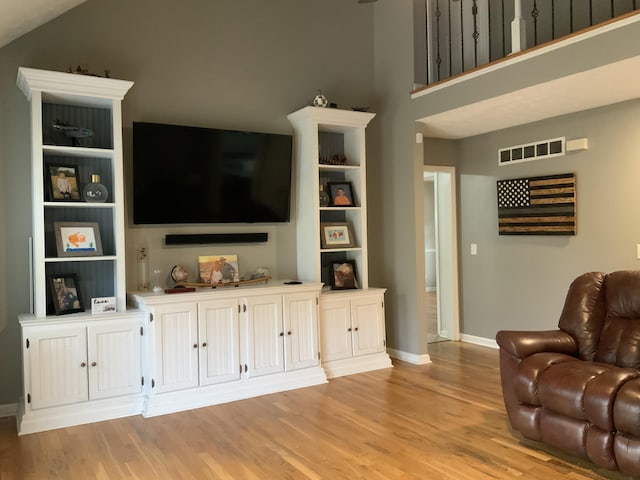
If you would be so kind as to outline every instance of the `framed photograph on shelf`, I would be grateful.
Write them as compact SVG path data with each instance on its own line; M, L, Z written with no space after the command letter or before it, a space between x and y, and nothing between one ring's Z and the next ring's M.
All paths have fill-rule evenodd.
M56 240L57 253L58 257L89 256L99 256L103 255L99 226L98 223L88 222L54 222L54 228Z
M350 224L345 222L328 222L324 223L321 223L321 246L323 249L340 248L347 248L354 247L355 243Z
M67 274L62 274L48 275L47 278L52 301L56 315L60 315L84 311L84 306L81 297L77 275L72 273Z
M358 285L356 273L356 265L354 260L346 260L339 262L332 262L330 270L330 282L332 289L357 289Z
M48 201L74 202L81 201L78 178L78 169L76 165L68 164L56 164L47 162L45 166L45 178Z
M200 256L198 259L200 280L203 283L211 284L213 286L227 284L239 281L239 272L237 255L211 255L209 256Z
M328 185L330 200L330 206L337 207L345 207L356 206L353 194L353 191L351 182L330 182Z

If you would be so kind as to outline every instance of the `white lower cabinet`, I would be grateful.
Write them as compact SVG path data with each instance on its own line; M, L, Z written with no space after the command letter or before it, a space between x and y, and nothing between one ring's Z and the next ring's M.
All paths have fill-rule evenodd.
M208 385L240 380L240 344L239 321L239 304L236 298L216 301L206 301L198 304L198 338L200 347L199 354L199 385Z
M115 314L100 319L86 315L76 316L70 319L37 318L27 315L20 317L23 346L23 400L20 405L18 416L18 427L21 434L135 414L140 412L142 399L141 354L141 317L137 314Z
M268 285L238 290L221 288L177 295L140 294L133 297L138 307L147 312L147 334L144 339L145 361L145 404L142 415L151 416L327 382L320 364L318 350L318 301L320 284L307 284L298 286Z
M322 365L329 378L372 370L391 367L391 362L386 350L384 307L384 289L369 289L344 292L334 292L322 296L320 300L320 328Z

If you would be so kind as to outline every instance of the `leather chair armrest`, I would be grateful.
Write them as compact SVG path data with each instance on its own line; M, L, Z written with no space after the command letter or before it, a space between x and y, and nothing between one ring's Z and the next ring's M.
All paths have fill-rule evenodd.
M578 347L577 343L573 337L565 332L560 330L544 331L508 331L504 330L498 332L496 336L496 340L501 349L505 350L513 356L521 359L533 354L541 352L550 352L561 353L571 355L576 355L578 351Z

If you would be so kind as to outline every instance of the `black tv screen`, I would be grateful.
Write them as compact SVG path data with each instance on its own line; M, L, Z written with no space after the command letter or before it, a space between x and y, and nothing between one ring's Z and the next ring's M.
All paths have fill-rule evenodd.
M290 210L292 156L292 135L249 132L138 122L133 122L133 224L233 223L269 223L288 222Z

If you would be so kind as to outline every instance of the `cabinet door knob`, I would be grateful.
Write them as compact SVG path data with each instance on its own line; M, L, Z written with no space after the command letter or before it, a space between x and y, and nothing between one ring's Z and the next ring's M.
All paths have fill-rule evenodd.
M358 331L358 327L355 327L354 330L357 331Z
M287 335L291 335L292 333L293 332L289 331L288 330Z
M94 367L98 364L96 362L92 362L91 365L93 367Z
M351 326L350 328L349 326L348 331L351 332L352 330Z
M280 332L279 336L280 335L282 338L284 336L284 332Z
M193 345L194 350L195 349L198 348L198 344L197 343Z
M202 347L206 347L207 346L207 342L203 342Z
M86 363L84 362L83 361L80 365L82 368L86 367Z

